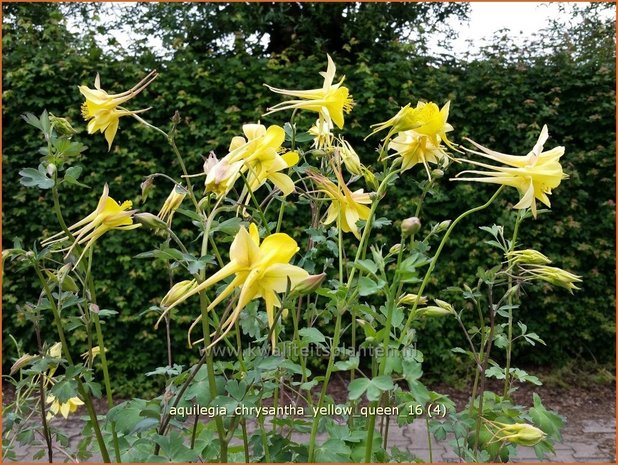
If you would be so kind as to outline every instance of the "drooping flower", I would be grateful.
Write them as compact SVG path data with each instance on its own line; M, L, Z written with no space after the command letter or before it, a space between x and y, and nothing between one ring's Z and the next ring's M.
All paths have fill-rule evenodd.
M232 139L228 154L209 168L206 179L206 191L214 192L219 196L225 195L231 188L242 173L246 173L247 181L251 190L255 191L268 180L280 189L284 195L288 195L294 191L294 184L291 178L282 171L298 163L299 158L297 152L288 152L280 154L285 137L285 131L279 126L273 125L268 128L260 124L244 124L243 129L245 137L237 136Z
M171 225L172 219L174 214L179 207L186 196L187 192L185 188L177 184L172 190L165 201L158 215L159 218L164 221L167 221L168 226Z
M75 412L79 406L84 405L83 401L77 397L73 397L67 400L67 402L61 403L53 394L48 394L46 401L47 403L51 404L47 416L47 420L51 419L51 418L59 413L67 420L69 414Z
M526 275L532 279L536 279L544 281L556 286L565 288L571 292L580 289L574 284L582 281L581 277L572 273L557 267L542 265L531 265L524 268L524 275Z
M288 288L288 283L291 289L310 275L303 269L288 263L299 249L296 242L288 234L278 233L267 236L261 243L257 226L251 222L248 232L242 225L231 244L229 255L231 262L197 286L177 297L166 309L159 319L159 322L169 310L175 307L193 295L208 288L233 274L233 279L207 308L211 310L233 293L236 288L240 289L236 306L227 319L223 321L217 333L218 337L212 342L211 346L220 341L233 327L244 307L252 300L262 298L265 303L269 327L272 328L275 323L275 308L281 308L281 303L277 294L285 292ZM274 348L276 339L273 331L272 343Z
M539 265L537 264L545 265L550 264L551 260L543 254L533 249L527 249L523 250L514 250L506 253L506 256L510 263L525 265L530 264Z
M341 139L340 144L338 148L338 152L344 165L348 171L352 174L359 175L363 175L366 168L363 166L358 155L349 143L345 140Z
M394 134L409 131L414 131L417 136L424 136L428 138L431 146L438 147L442 141L450 148L454 150L454 147L445 134L454 128L447 122L450 108L450 100L440 109L434 102L418 102L414 109L408 104L402 108L395 116L385 122L372 125L375 129L368 137L372 136L385 129L391 128L383 140L390 139Z
M318 118L315 123L307 132L314 137L314 141L311 147L321 150L331 147L333 143L334 138L332 122L324 119Z
M312 178L316 183L320 191L326 194L331 199L331 204L328 209L326 218L323 223L327 225L337 220L337 225L345 232L351 232L360 240L360 233L356 223L360 220L367 220L370 213L370 208L366 206L372 202L369 193L365 193L363 189L359 189L353 192L348 188L339 172L335 170L338 181L337 185L321 174L316 172L309 172L308 176Z
M562 180L569 177L563 172L559 159L564 155L564 147L559 146L543 153L543 146L548 138L548 128L544 125L537 142L531 151L526 156L509 155L493 151L470 140L469 141L482 152L467 149L467 151L501 163L508 166L497 166L471 160L464 160L470 163L490 170L491 171L470 170L459 173L454 180L480 182L498 184L515 187L520 195L520 201L513 207L519 209L530 208L535 219L537 214L536 200L540 201L548 207L552 207L548 195L559 185ZM484 177L458 177L465 174L476 174Z
M341 129L344 125L344 113L349 113L354 105L353 100L349 94L349 88L342 86L344 77L336 84L332 84L335 76L336 67L331 57L327 55L328 64L327 71L319 73L324 77L324 82L322 88L307 90L291 90L281 89L266 85L271 91L284 95L298 98L299 100L292 100L280 103L268 109L267 115L278 111L292 109L302 109L319 113L320 120L327 122L330 127L334 124Z
M120 204L109 196L109 189L106 183L102 195L95 210L84 218L68 228L72 233L75 238L75 242L71 246L66 249L61 250L67 250L66 258L69 256L77 244L86 245L76 264L80 262L86 252L92 247L96 240L110 230L130 230L142 226L139 224L134 224L132 216L137 210L130 210L132 206L132 201L126 201ZM43 245L46 246L69 239L63 231L43 241Z
M191 291L197 287L197 280L185 280L174 284L170 290L163 298L161 302L161 307L165 309L171 306L177 302L187 294Z
M79 90L86 99L82 106L82 114L85 120L89 121L87 127L88 133L92 134L98 131L104 134L108 144L108 149L110 149L119 125L119 117L137 114L149 110L146 109L131 111L120 106L138 94L150 84L157 76L156 71L152 71L141 81L128 91L116 94L109 94L100 87L100 76L97 74L94 85L94 89L84 86L79 86Z
M528 447L533 447L546 437L546 433L532 425L524 423L518 423L510 424L498 422L493 422L487 421L485 422L493 428L493 436L491 442L507 441L511 443Z
M101 352L100 346L95 346L89 350L81 354L81 357L87 361L90 361L95 359ZM106 351L107 353L107 348Z
M435 144L435 139L419 133L413 130L407 130L399 133L389 144L389 149L394 150L397 156L401 157L402 161L402 171L408 170L417 164L422 163L430 179L432 177L428 163L437 164L442 163L448 159L443 146L439 143Z

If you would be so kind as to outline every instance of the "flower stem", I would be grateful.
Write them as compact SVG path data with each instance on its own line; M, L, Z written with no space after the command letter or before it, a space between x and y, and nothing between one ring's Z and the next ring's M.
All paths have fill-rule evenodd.
M90 310L90 315L95 325L95 329L100 352L100 356L104 379L108 407L110 410L113 406L113 397L110 378L103 335L98 312ZM93 248L88 251L88 260L86 281L88 285L89 301L96 306L96 297L94 283L91 271ZM115 456L117 463L121 462L120 452L117 434L115 430L115 422L111 422L111 427Z
M409 330L414 317L414 315L421 297L430 278L442 250L455 226L463 219L471 214L487 208L499 195L504 188L504 186L500 186L491 198L484 204L471 209L463 213L452 222L441 241L437 250L434 256L431 260L429 267L422 282L418 292L418 297L411 310L410 311L408 318L401 333L399 342L402 342Z
M39 268L38 263L33 262L34 269L48 299L51 308L59 338L63 349L63 353L67 362L71 368L75 368L69 349L64 332L59 312L52 294ZM86 390L80 378L75 377L78 387L78 391L83 399L94 429L97 442L104 462L109 463L111 462L100 428L95 410L90 396Z
M508 295L508 326L507 337L506 360L504 386L503 397L508 398L510 372L512 348L513 337L513 311L512 307L513 301L513 294L511 291L513 284L511 273L509 271L508 276L508 285L507 289ZM522 215L518 214L515 222L512 239L507 253L513 251L515 247L520 224L523 219ZM511 264L508 271L512 268Z

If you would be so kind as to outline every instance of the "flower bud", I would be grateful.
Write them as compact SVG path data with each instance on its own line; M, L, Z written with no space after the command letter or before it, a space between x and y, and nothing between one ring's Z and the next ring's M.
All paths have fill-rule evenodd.
M427 297L423 296L419 297L417 294L409 293L407 294L406 294L400 298L398 303L400 304L412 306L413 305L418 301L418 305L425 305L428 301Z
M281 315L283 320L287 320L287 319L289 315L289 310L288 308L284 308L282 311Z
M401 249L401 244L398 243L394 245L389 249L389 253L392 255L398 254Z
M348 171L352 174L359 175L363 175L362 165L358 155L348 142L344 140L342 140L338 151L344 164Z
M364 167L363 168L363 176L366 183L369 187L375 191L377 191L379 187L379 184L374 174L368 169Z
M452 305L447 302L438 299L434 299L434 302L441 308L450 312L451 313L455 313L455 311L452 306Z
M325 279L327 273L323 273L315 275L311 275L306 278L302 281L297 284L293 289L294 293L302 295L308 294L313 292L317 290Z
M181 121L181 119L180 114L178 110L176 110L171 120L174 125L178 125Z
M449 315L453 314L453 312L441 307L437 306L429 306L419 310L419 315L426 317L440 317Z
M168 226L166 222L162 220L158 217L150 213L146 212L143 212L134 214L133 218L135 222L141 224L154 230L158 230L161 229L166 230Z
M38 358L35 356L25 353L27 354L24 354L16 360L14 364L11 366L9 375L10 373L11 377L14 374L22 368L26 366L32 361Z
M57 169L56 165L52 163L49 163L47 166L47 173L49 176L53 176L56 173Z
M77 133L77 132L71 125L69 121L65 118L57 117L50 113L49 116L49 120L60 135L70 136Z
M501 440L505 440L518 445L529 447L533 447L545 438L546 434L538 428L532 425L523 423L507 424L495 422L495 424L500 426L502 428L496 433L496 437Z
M189 292L193 290L197 286L197 282L194 280L186 280L176 283L170 290L163 298L160 305L163 308L168 308Z
M445 220L440 223L434 228L434 232L437 233L441 232L445 230L450 226L451 222L451 220Z
M440 169L434 169L433 171L432 169L431 175L432 179L439 179L443 177L444 175L444 171Z
M56 342L55 344L48 349L47 354L48 355L55 358L60 358L62 355L62 346L61 342Z
M148 176L140 185L141 189L141 201L143 204L146 200L149 194L154 186L154 179L152 176Z
M401 229L404 235L405 236L409 236L416 233L420 230L421 226L421 220L417 217L411 217L403 220L401 224Z

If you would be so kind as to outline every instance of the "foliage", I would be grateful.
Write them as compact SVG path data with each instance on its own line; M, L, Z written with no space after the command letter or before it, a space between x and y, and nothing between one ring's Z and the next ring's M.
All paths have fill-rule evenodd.
M507 39L498 39L490 51L466 61L439 61L414 54L405 44L384 47L377 57L367 45L333 56L358 103L348 124L348 139L353 145L361 140L369 125L398 110L400 105L421 98L452 102L451 120L457 142L474 132L475 140L510 154L530 145L543 123L550 125L552 139L563 142L567 149L565 169L572 179L555 191L550 221L533 222L522 233L522 240L584 276L581 294L566 300L562 291L549 292L542 286L529 292L530 298L518 309L530 328L549 343L543 352L514 349L520 362L560 363L568 357L593 357L601 361L613 360L614 309L614 242L615 188L614 101L615 70L613 32L585 22L573 42L557 34L549 50L543 38L521 50L512 48ZM299 48L272 57L247 54L237 49L225 56L215 55L213 46L203 50L179 49L174 60L164 61L147 54L137 58L111 57L98 46L93 32L78 37L66 31L63 15L54 4L4 4L3 61L4 194L4 249L18 239L27 246L57 230L54 215L48 208L51 193L20 186L18 171L39 165L37 132L18 117L32 110L38 115L45 109L56 115L69 117L75 128L85 130L79 114L80 97L75 85L90 84L98 71L106 88L121 89L126 82L137 82L145 69L158 68L162 76L135 102L153 107L148 117L164 127L176 108L182 117L178 139L192 172L198 169L210 150L222 153L243 122L256 120L274 100L262 85L263 75L272 75L275 87L293 88L302 85L297 76L312 76L323 67L324 55L309 48L303 61L289 66ZM164 336L144 327L157 319L148 309L168 283L159 262L136 267L130 258L153 248L155 241L146 233L137 230L138 241L127 244L121 236L105 237L102 243L108 253L97 257L98 293L101 307L119 310L119 317L107 322L112 373L123 385L121 394L138 394L161 381L140 374L164 364ZM156 134L134 128L134 123L125 120L110 154L101 138L80 139L91 147L76 159L85 168L79 182L97 187L106 179L113 191L125 192L137 204L140 199L139 185L148 173L177 168L173 154L161 144ZM462 224L462 232L444 249L449 262L439 270L432 283L471 281L478 269L496 258L489 248L477 242L477 226L505 220L503 204L480 214L474 222ZM457 357L443 349L463 343L454 322L427 322L418 346L424 351L429 375L441 376L458 366ZM428 196L422 222L426 225L448 218L486 198L488 189L474 185L451 185L445 182L440 190ZM31 280L17 277L9 265L3 286L4 341L9 331L24 342L35 337L19 309L34 296ZM99 193L68 185L61 199L70 222L95 204ZM400 180L401 191L394 190L381 207L381 215L410 216L416 207L407 194L413 182ZM189 319L181 316L172 331L175 349L182 349ZM155 211L169 192L158 186L140 208ZM190 34L185 22L160 28L172 43L175 30ZM398 238L390 227L378 230L377 243L391 243ZM287 212L290 223L300 224L306 211L298 205ZM86 345L84 332L71 333L71 342L80 352ZM190 221L181 219L179 234L183 240L191 240ZM363 163L374 164L375 153L359 151ZM176 363L196 362L196 356L183 356ZM299 117L298 127L308 127L313 121ZM285 12L273 9L273 25ZM203 35L209 30L194 22ZM48 328L42 328L46 339L52 334ZM304 34L296 34L297 41L304 42ZM212 43L191 39L190 44ZM118 272L127 278L118 282ZM161 10L173 5L157 5Z

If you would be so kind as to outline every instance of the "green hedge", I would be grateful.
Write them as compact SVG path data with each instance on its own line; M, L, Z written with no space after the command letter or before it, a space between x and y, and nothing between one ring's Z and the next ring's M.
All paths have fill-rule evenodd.
M346 125L346 135L366 163L374 161L376 140L361 145L370 125L388 119L405 103L425 99L441 103L450 99L454 141L461 142L465 136L503 152L525 154L534 143L543 124L550 126L549 146L566 145L563 167L570 176L552 195L552 211L527 224L520 238L523 245L540 249L560 266L583 276L582 288L572 297L560 290L549 291L541 286L530 291L518 315L549 344L543 351L516 353L516 363L559 363L578 356L604 361L614 361L615 179L615 63L612 57L573 59L571 51L556 50L544 56L513 59L511 54L488 54L472 61L436 60L415 55L403 47L385 50L380 61L359 56L352 61L333 56L357 103ZM310 56L292 64L283 56L264 58L247 55L208 57L178 51L175 60L161 61L150 55L130 59L106 55L92 42L78 40L63 28L61 18L52 18L43 29L27 20L5 23L3 38L3 249L19 238L28 247L38 238L58 231L49 194L19 185L18 170L38 165L39 135L19 117L26 112L41 113L44 108L58 116L68 116L83 132L76 136L90 147L79 162L84 168L83 180L92 190L71 186L61 193L67 219L72 223L94 207L105 182L109 182L111 195L139 202L140 184L146 175L156 171L172 174L180 172L172 152L157 134L124 119L110 153L102 135L87 136L79 111L82 99L76 85L91 84L98 71L105 89L121 91L137 82L152 67L159 69L160 78L132 102L132 108L152 106L145 118L165 128L176 109L182 114L178 143L192 172L197 172L211 149L223 156L231 137L240 133L242 123L258 121L266 108L280 100L263 86L263 82L286 88L320 85L317 73L325 68L325 56ZM164 333L153 329L155 316L141 314L168 290L167 274L161 263L131 258L157 244L148 231L139 230L107 235L99 243L94 265L100 306L121 312L106 328L113 376L125 380L123 394L140 394L151 385L141 374L166 363ZM478 268L495 262L478 226L510 222L507 206L514 204L518 194L509 191L497 205L464 222L447 249L434 283L454 285L473 280ZM32 275L16 273L9 265L3 283L3 332L5 363L15 354L7 336L11 334L31 348L35 335L19 314L19 306L38 297ZM439 194L428 200L422 219L424 224L454 217L469 207L485 202L493 190L488 185L451 183L446 176ZM428 373L443 377L457 368L457 356L448 350L462 339L454 324L433 323L419 332L419 345L426 355ZM420 172L408 172L384 204L382 214L396 220L412 215ZM178 364L198 355L185 350L184 343L192 309L187 305L174 324L173 337ZM156 213L171 188L160 181L154 195L140 208ZM398 238L395 228L382 231L376 242L394 243ZM284 113L262 118L265 123L283 123ZM188 223L180 232L189 241L196 233ZM83 346L85 334L74 333L72 343ZM300 118L299 126L308 128L312 118ZM452 166L447 175L453 175L462 168ZM296 236L304 239L304 232L297 227Z

